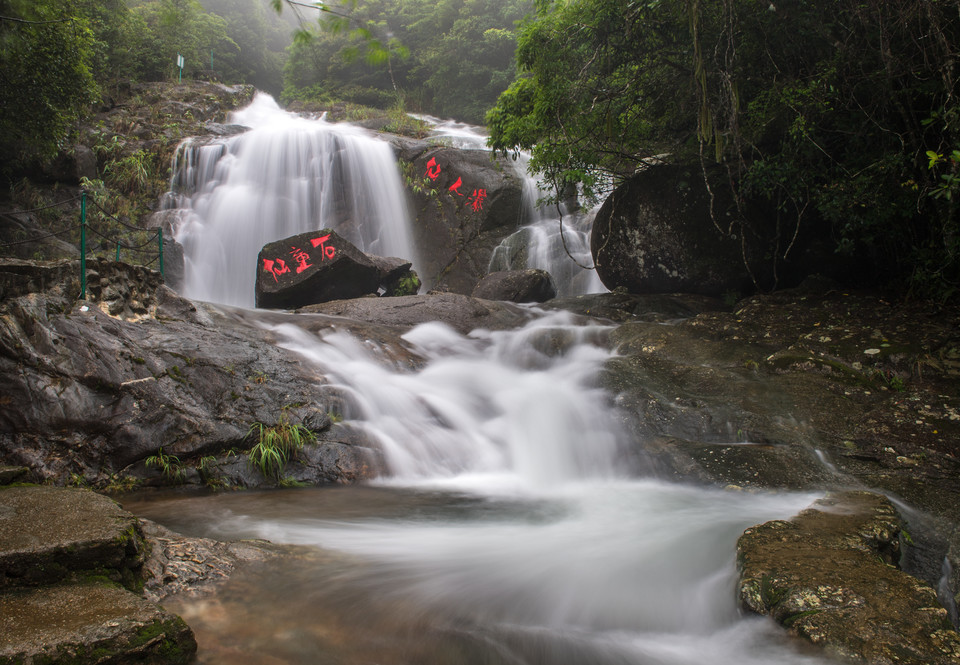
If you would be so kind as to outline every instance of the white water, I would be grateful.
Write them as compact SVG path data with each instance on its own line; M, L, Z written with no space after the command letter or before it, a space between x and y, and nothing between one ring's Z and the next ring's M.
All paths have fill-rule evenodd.
M174 194L164 206L180 209L174 238L183 245L185 254L185 295L195 299L242 306L253 306L257 256L263 245L287 236L330 227L368 253L405 258L419 264L411 237L402 184L390 146L358 128L305 119L281 110L272 98L259 92L251 105L231 115L231 123L249 126L252 131L199 146L189 141L180 147L174 170Z
M374 343L337 332L318 337L296 326L297 315L285 323L261 323L278 342L318 369L317 403L342 411L344 427L362 429L383 453L388 470L376 484L360 487L151 500L133 510L186 532L228 539L255 538L308 546L317 556L286 557L234 578L212 599L172 599L167 606L185 616L199 636L201 663L407 663L719 665L812 665L826 660L797 652L780 629L765 619L744 619L735 607L735 539L749 525L794 514L817 498L809 494L740 493L639 478L625 464L627 449L639 447L622 430L612 397L598 387L598 376L610 355L607 327L578 323L566 313L540 314L519 331L475 331L466 337L439 323L422 324L404 336L405 344L422 359L416 370L395 368ZM216 210L236 198L261 196L257 189L288 191L301 185L273 183L275 176L249 167L244 181L234 181L243 150L228 142L217 157L194 162L207 185L195 195L194 210L205 211L204 198L217 199ZM225 219L211 230L183 229L195 264L236 240L236 227ZM303 131L303 139L311 146L323 131ZM218 184L217 172L234 186ZM271 226L265 234L287 234Z
M155 504L138 512L189 532L226 539L261 538L340 554L315 563L293 562L240 579L215 602L182 600L173 606L197 629L208 663L223 662L216 645L241 640L244 657L229 656L234 663L313 663L331 648L346 651L323 662L596 664L691 665L809 665L828 662L796 651L770 621L740 617L735 602L734 541L747 526L796 513L818 497L811 494L756 494L702 488L631 476L620 465L626 438L607 394L595 386L598 373L609 356L606 327L576 325L566 313L542 315L518 331L460 334L436 322L417 327L403 338L424 361L417 371L399 371L371 344L337 332L317 337L290 323L264 323L281 345L303 356L328 382L317 388L344 410L344 426L365 430L383 449L389 472L372 487L250 495L241 493Z
M594 270L590 244L591 229L596 210L569 210L564 206L558 207L537 204L545 195L539 180L528 173L529 155L521 152L511 166L523 185L523 208L518 210L517 223L519 229L495 248L488 266L488 272L529 268L544 269L552 275L557 285L558 295L565 296L593 293L602 293L607 291ZM421 115L415 117L429 124L432 130L431 136L441 139L456 148L486 150L487 135L481 128L449 120L443 121L435 117Z

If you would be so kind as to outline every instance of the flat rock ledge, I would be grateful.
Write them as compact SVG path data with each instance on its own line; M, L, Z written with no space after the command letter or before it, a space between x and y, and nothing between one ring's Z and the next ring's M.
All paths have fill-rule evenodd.
M191 661L198 648L192 632L182 619L141 596L148 546L138 519L107 497L83 489L30 486L0 487L0 665L81 665L89 663L177 665Z
M98 663L141 663L151 665L176 665L189 662L196 652L197 646L193 633L181 618L121 587L93 582L52 586L8 592L0 595L0 665L40 665Z
M746 530L738 541L739 601L744 609L771 617L794 634L824 648L827 653L843 661L876 665L957 665L960 661L960 635L954 629L933 588L896 567L900 557L901 520L892 504L883 496L867 492L832 492L789 521L773 521Z

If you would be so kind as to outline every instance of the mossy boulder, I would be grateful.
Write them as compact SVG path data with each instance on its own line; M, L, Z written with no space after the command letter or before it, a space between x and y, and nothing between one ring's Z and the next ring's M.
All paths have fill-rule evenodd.
M737 559L740 578L738 592L741 606L748 611L771 616L792 633L824 647L828 652L845 660L862 663L897 663L903 665L943 665L960 663L960 639L933 588L899 569L901 524L897 512L886 497L868 492L844 492L829 495L791 520L776 520L746 530L737 543Z

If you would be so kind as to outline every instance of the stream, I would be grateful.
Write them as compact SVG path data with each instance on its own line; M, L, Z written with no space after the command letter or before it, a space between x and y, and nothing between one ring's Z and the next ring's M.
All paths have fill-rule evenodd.
M131 495L123 507L184 534L225 540L264 539L285 547L280 557L243 567L210 595L170 597L163 604L184 617L198 635L200 663L267 664L453 663L476 664L798 665L828 662L766 619L741 615L736 605L735 543L743 529L768 520L790 517L820 496L808 493L742 492L664 481L625 464L639 445L626 437L612 396L598 387L598 374L615 352L608 342L609 327L565 314L531 309L532 321L518 330L457 332L439 322L420 324L402 337L419 361L414 368L395 366L373 343L339 332L315 335L276 315L256 323L317 371L317 404L335 404L344 427L359 429L383 451L386 473L365 485L211 494L172 492ZM227 242L268 241L294 232L293 228L331 226L329 219L283 219L282 228L265 228L237 208L263 212L276 192L303 192L304 184L259 187L238 177L253 132L209 148L195 153L195 190L181 191L179 205L189 210L177 237L186 245L188 296L233 304L250 304L236 285L254 272L255 250L246 248L203 275L190 275L192 257L215 256ZM338 159L347 160L351 141L293 121L283 123L310 145L299 152L324 165L322 144L336 146ZM371 226L368 248L403 241L405 230L380 235ZM278 132L277 125L260 117L257 131ZM305 198L304 207L322 210L322 200ZM289 145L275 137L263 145Z

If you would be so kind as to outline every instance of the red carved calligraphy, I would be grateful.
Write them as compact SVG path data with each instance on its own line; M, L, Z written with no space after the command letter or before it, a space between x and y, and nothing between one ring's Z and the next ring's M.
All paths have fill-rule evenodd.
M296 247L291 247L291 251L289 252L297 263L296 273L297 275L313 265L308 262L311 256L305 251Z
M427 164L427 169L424 175L428 177L432 180L436 180L439 175L441 171L441 167L437 163L435 158L431 158Z
M486 189L474 189L470 199L468 199L468 203L475 213L482 209L482 203L486 195Z
M447 190L453 192L458 195L463 196L459 189L462 185L462 178L458 177L457 181L452 185Z
M286 264L284 260L280 259L273 260L269 259L264 259L264 270L271 273L276 281L278 281L278 277L283 274L290 272L290 267Z
M311 239L311 243L314 248L320 247L321 251L321 260L332 259L335 255L335 248L331 245L325 245L331 236L328 234L321 237Z

